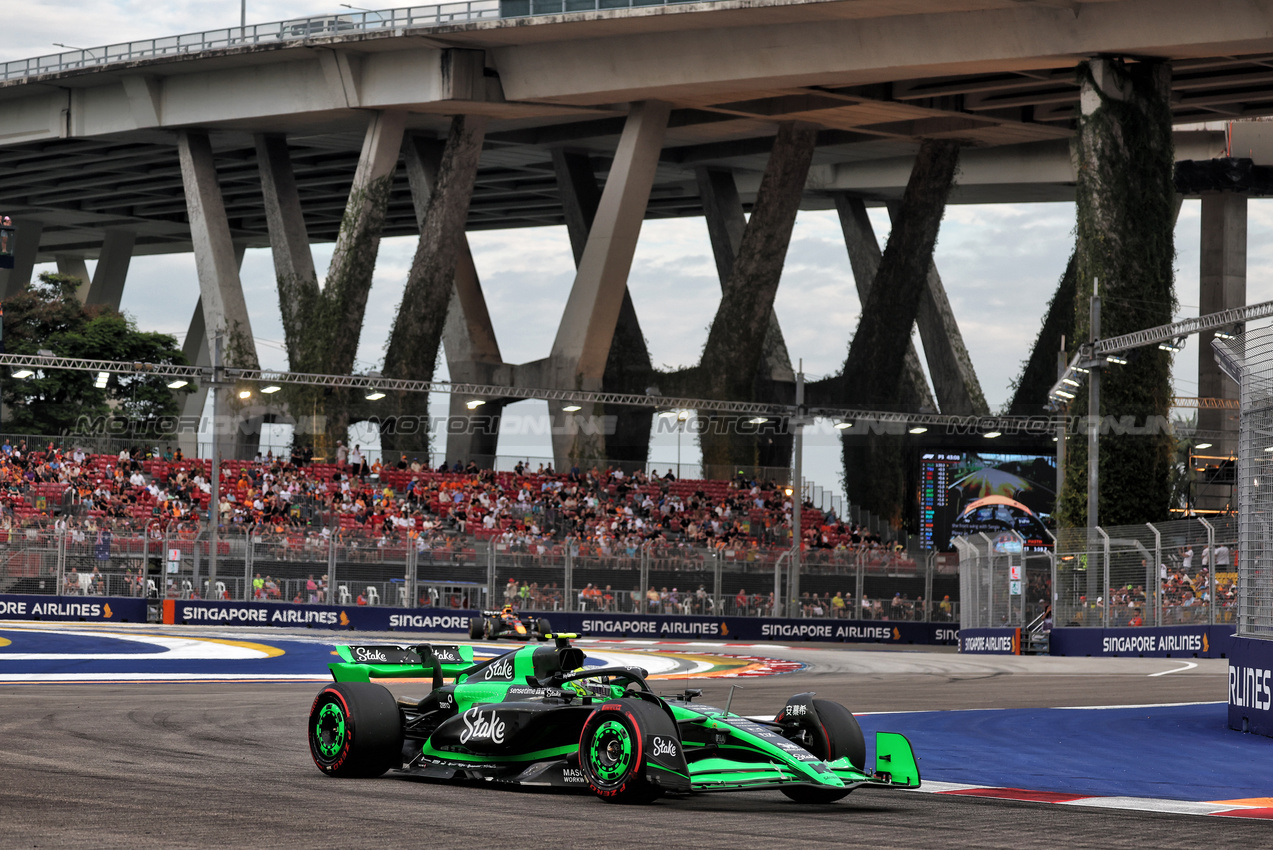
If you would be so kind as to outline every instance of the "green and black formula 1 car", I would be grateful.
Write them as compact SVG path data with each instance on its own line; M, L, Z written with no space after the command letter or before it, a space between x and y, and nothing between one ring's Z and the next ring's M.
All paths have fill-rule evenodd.
M772 721L757 721L692 701L702 693L692 688L674 696L656 696L647 684L645 671L632 667L584 667L585 652L569 644L570 635L553 635L554 645L528 645L475 664L471 646L342 646L337 649L343 661L329 665L336 682L321 689L310 710L307 739L319 770L334 777L376 777L392 769L414 776L439 779L486 779L519 784L587 787L603 800L644 803L663 795L722 790L777 789L798 802L829 803L860 787L918 788L921 781L911 745L901 734L877 732L875 769L867 769L865 741L855 717L841 705L806 693L791 697ZM420 678L432 677L432 691L422 699L397 698L371 679Z

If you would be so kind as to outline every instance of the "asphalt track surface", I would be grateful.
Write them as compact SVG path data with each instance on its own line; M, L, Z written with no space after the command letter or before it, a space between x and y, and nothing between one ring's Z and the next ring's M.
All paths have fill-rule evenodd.
M1009 847L1194 847L1266 843L1271 834L1268 822L877 790L861 790L830 806L801 806L772 791L664 799L644 808L607 805L584 793L435 783L392 777L369 780L332 780L313 768L303 730L316 684L247 683L0 686L0 847L292 847L547 846L784 848L818 846L940 848ZM1036 659L794 646L770 654L808 662L807 671L740 682L731 707L741 714L771 714L793 693L810 690L863 712L1195 703L1225 699L1226 663L1203 661L1191 669L1173 660ZM724 705L730 680L694 680L709 704ZM897 728L922 715L863 717L865 728ZM1204 764L1209 751L1201 744L1193 757ZM1107 773L1110 765L1092 764L1093 774Z

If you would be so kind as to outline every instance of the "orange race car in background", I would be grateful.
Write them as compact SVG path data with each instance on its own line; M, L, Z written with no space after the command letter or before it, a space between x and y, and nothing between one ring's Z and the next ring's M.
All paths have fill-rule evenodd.
M543 640L553 631L548 620L530 615L520 615L510 606L506 606L501 610L489 610L481 612L481 616L470 620L470 637L475 640L480 639L492 640L502 638L509 638L523 641L533 639Z

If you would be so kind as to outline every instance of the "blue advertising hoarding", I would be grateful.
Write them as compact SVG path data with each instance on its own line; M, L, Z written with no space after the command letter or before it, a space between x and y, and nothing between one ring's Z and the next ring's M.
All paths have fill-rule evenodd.
M1060 656L1104 656L1111 657L1216 658L1226 656L1230 650L1235 630L1233 626L1194 625L1190 626L1105 628L1053 628L1050 639L1050 654Z
M1228 726L1232 729L1273 737L1273 640L1235 637L1231 641L1229 653L1228 692Z
M535 615L548 619L555 630L593 637L684 639L718 639L752 641L808 641L954 645L957 633L956 625L912 622L755 618L567 612L547 612ZM163 607L164 623L299 627L370 631L414 631L467 633L470 618L480 615L478 611L425 608L410 609L351 606L299 605L278 603L166 600Z
M1021 628L979 628L977 629L960 629L959 634L959 651L963 653L984 654L1002 654L1021 655Z
M147 616L146 601L142 599L109 597L12 595L0 595L0 619L112 622L146 622Z

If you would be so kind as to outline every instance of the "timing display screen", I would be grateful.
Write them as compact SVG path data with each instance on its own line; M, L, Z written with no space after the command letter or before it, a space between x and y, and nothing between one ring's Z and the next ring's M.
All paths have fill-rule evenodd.
M1053 456L950 451L921 453L920 474L920 529L922 546L927 549L948 550L954 537L986 533L993 537L1014 530L1025 538L1024 548L1033 551L1051 548L1051 539L1046 532L1055 503L1056 462Z

